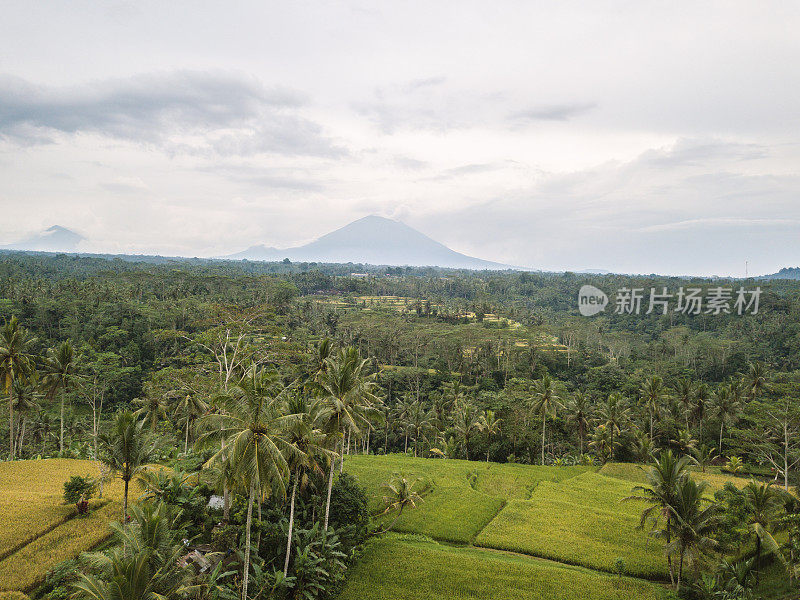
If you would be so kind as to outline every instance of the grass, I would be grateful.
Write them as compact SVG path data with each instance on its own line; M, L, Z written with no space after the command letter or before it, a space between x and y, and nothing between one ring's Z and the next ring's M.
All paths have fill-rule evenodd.
M98 475L97 464L91 461L67 459L48 459L44 460L17 461L0 463L0 489L3 493L0 503L0 591L21 590L27 592L43 580L48 570L63 560L74 558L83 551L91 549L109 536L108 520L121 518L122 483L117 479L105 483L103 501L93 499L89 516L77 518L75 506L63 504L63 484L73 475Z
M585 473L561 483L542 482L535 490L530 500L512 500L480 534L475 541L477 545L533 555L605 571L612 571L616 558L624 559L626 574L653 579L666 579L668 573L661 543L649 537L646 531L636 531L643 503L620 501L631 493L632 483L595 473Z
M390 480L395 472L411 477L419 477L423 480L417 487L420 491L428 484L431 490L417 508L406 510L394 525L394 530L426 535L436 539L460 543L470 543L475 537L497 514L510 498L527 498L541 481L559 481L587 471L585 467L541 467L456 460L414 458L403 455L371 456L354 455L346 458L345 469L353 474L366 489L369 497L371 510L377 514L384 509L382 485ZM385 520L394 520L394 514L385 516Z
M470 599L517 600L523 598L542 600L610 600L630 598L653 600L663 598L663 591L655 585L639 580L617 577L532 558L470 547L453 547L411 536L390 536L372 540L366 547L363 555L350 573L339 600L405 600L412 598L431 600L461 600Z

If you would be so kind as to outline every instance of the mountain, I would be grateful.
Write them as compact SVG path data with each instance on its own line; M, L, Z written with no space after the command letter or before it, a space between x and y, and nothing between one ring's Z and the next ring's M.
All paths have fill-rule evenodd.
M287 258L294 262L361 263L377 265L418 266L433 266L472 269L509 269L514 267L472 257L454 251L416 230L398 221L376 216L367 216L325 235L306 245L284 249L278 249L261 245L251 247L244 251L220 258L266 261L277 261Z
M59 225L54 225L40 233L32 235L20 241L4 246L0 246L0 248L11 250L34 251L66 253L76 252L80 242L84 240L84 237L77 233Z
M796 280L800 279L800 267L784 267L777 273L766 275L760 276L755 279L762 279L766 280L773 279L787 279Z

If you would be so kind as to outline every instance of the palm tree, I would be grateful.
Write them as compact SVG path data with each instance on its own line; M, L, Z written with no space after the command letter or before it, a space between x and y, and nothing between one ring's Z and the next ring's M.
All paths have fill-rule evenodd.
M703 496L707 492L709 485L705 480L697 483L689 477L683 477L678 482L673 501L669 506L674 537L668 544L666 550L668 554L677 552L679 556L679 563L676 590L681 588L684 559L688 556L694 563L698 554L710 551L716 546L716 542L710 536L719 523L721 507L715 503L707 504Z
M682 407L685 418L686 431L690 431L689 422L689 416L691 412L693 402L696 391L694 383L688 378L682 378L678 380L676 388L676 397Z
M298 486L303 490L309 483L311 473L323 474L323 459L332 459L334 453L326 447L326 436L319 427L320 421L321 402L314 400L310 401L303 397L294 396L289 401L286 413L295 417L285 424L285 438L298 452L293 453L288 462L291 475L293 481L290 504L290 511L284 572L287 577L291 551L294 520L295 500Z
M630 408L626 406L623 398L620 393L614 392L609 395L605 404L601 405L598 411L599 418L607 430L610 437L610 442L609 446L610 452L610 460L613 461L614 455L615 441L614 437L621 432L621 427L629 420Z
M652 534L660 537L664 537L668 547L671 542L674 519L673 514L674 507L677 502L678 489L684 479L688 477L688 467L690 459L687 455L677 459L669 449L661 452L658 458L654 457L653 462L646 474L647 486L635 486L633 490L634 494L624 499L624 501L635 500L651 504L641 514L639 528L643 528L650 521ZM668 551L667 558L671 581L674 585L675 581L671 555ZM664 527L658 528L662 520L665 522Z
M454 413L453 426L457 434L462 438L464 451L466 459L470 461L469 448L469 442L472 432L477 428L479 415L477 409L469 400L465 398L455 408Z
M394 510L398 510L398 514L384 531L384 533L392 529L406 507L415 508L418 503L422 501L422 495L413 489L416 484L422 480L418 478L413 480L402 474L395 473L390 481L382 486L387 490L387 494L383 499L386 506L384 514Z
M270 489L284 497L290 462L300 453L282 436L286 426L294 417L285 415L284 405L289 388L283 386L276 372L258 368L253 364L242 380L229 388L228 393L220 398L223 409L221 413L206 416L208 432L197 441L201 444L222 437L226 442L206 463L205 467L229 465L235 479L243 489L249 489L243 574L242 600L247 600L250 564L251 544L252 511L257 491L260 499L265 490Z
M184 428L184 454L188 454L189 430L193 430L196 422L200 418L209 410L209 404L193 393L188 393L181 396L176 405L175 410L175 416L180 415L179 422L183 422Z
M750 365L746 378L746 387L748 398L753 401L769 390L768 377L768 371L763 363L757 362Z
M534 395L533 410L534 414L541 414L542 418L542 435L541 458L541 465L545 464L546 419L548 415L555 415L556 409L562 406L553 381L548 374L544 374L542 378L534 382Z
M487 443L486 462L489 462L490 449L492 436L500 433L502 420L496 417L494 410L485 410L479 417L477 424L479 431L487 433Z
M580 391L576 391L572 396L566 407L568 412L567 417L568 421L573 422L577 426L580 448L580 455L584 454L584 444L585 438L589 425L589 420L591 409L591 400L588 395Z
M642 401L649 413L650 430L649 431L650 439L654 440L654 423L655 417L658 413L661 407L661 403L665 395L665 389L661 377L657 376L652 376L645 381L640 390Z
M756 570L756 585L760 579L759 573L762 547L767 549L768 553L780 554L780 547L769 531L772 524L784 506L784 493L772 486L772 482L766 483L759 483L755 481L750 481L743 490L747 502L748 526L755 538L756 544L756 552L754 566Z
M380 417L378 408L380 401L376 394L377 386L374 374L367 374L369 360L361 358L357 349L353 347L346 347L325 359L325 369L318 373L317 380L324 404L323 415L325 422L325 430L334 444L340 437L340 455L343 469L344 453L344 431L358 434L362 427L370 427L370 416ZM331 459L330 464L324 527L326 531L328 526L335 460Z
M418 445L420 438L424 438L425 434L429 431L435 429L434 422L435 416L426 409L422 401L413 402L408 417L408 424L414 436L414 456L417 457L418 453Z
M155 460L155 446L153 438L143 430L144 422L138 421L133 413L129 411L120 411L116 415L112 424L110 431L99 436L99 461L122 479L124 483L123 523L127 523L128 513L128 493L130 481L146 469L147 465Z
M711 397L710 387L704 383L702 383L696 387L695 394L695 400L692 415L694 420L698 427L698 438L702 438L703 428L703 422L706 414L708 402Z
M0 330L0 377L2 377L4 390L9 396L9 459L14 460L14 409L13 386L16 380L27 376L35 369L35 358L31 351L35 341L26 329L20 325L16 317L12 316Z
M730 425L734 422L739 409L739 403L729 385L720 385L717 390L714 396L714 410L717 417L720 421L719 447L718 452L721 457L722 454L722 443L724 428L726 423Z
M133 403L140 407L134 413L137 418L141 417L145 423L149 423L152 432L155 433L156 427L159 421L166 418L168 413L168 408L166 400L162 397L151 392L144 397L135 399Z
M693 451L694 457L693 459L696 464L701 467L701 471L705 472L706 468L713 460L716 454L716 450L712 447L711 447L703 443L700 447Z
M13 387L14 389L14 409L20 418L20 425L17 429L14 450L15 455L21 456L28 419L28 415L35 411L41 410L38 400L42 397L37 391L36 376L35 371L33 375L27 382L20 379L15 380Z
M49 398L53 399L60 391L60 420L59 455L63 455L64 443L64 413L65 397L71 383L79 377L77 359L73 346L69 341L65 341L55 348L48 350L48 354L44 362L44 374L43 383Z
M174 519L167 504L147 502L132 509L132 521L130 526L112 522L113 538L117 543L108 552L94 552L84 556L93 573L87 574L79 573L79 581L73 585L76 597L88 600L151 600L182 597L183 587L190 573L178 563L185 550L174 524Z

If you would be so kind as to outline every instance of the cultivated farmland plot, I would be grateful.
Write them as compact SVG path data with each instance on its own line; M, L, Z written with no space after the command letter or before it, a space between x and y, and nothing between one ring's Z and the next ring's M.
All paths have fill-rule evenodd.
M529 554L612 572L615 560L622 557L627 574L660 580L669 576L661 544L643 531L636 531L643 503L621 501L631 494L632 483L594 473L585 473L559 483L542 482L534 491L530 500L512 500L480 534L475 541L477 545Z
M468 544L498 513L509 499L528 498L536 486L542 481L558 481L586 471L586 467L539 467L509 464L484 463L473 461L413 458L402 455L376 456L356 456L346 457L345 469L356 476L360 483L365 486L371 499L371 509L376 513L382 510L384 489L380 486L391 479L393 473L403 473L406 477L422 479L414 488L422 491L426 485L431 489L417 509L406 510L394 525L394 530L426 535L439 540ZM395 515L388 515L386 519L392 520Z
M452 547L414 536L386 536L368 543L363 556L350 575L340 600L406 600L410 598L433 600L491 599L496 600L607 600L626 599L655 600L663 597L663 591L655 585L645 581L605 574L533 558L469 547Z
M63 459L0 462L0 489L2 493L0 510L0 591L22 590L29 591L42 582L48 571L56 565L98 545L110 535L108 521L121 519L122 484L118 481L108 481L104 487L104 500L93 499L89 516L76 518L76 507L63 504L63 483L73 475L98 475L97 464L91 461Z

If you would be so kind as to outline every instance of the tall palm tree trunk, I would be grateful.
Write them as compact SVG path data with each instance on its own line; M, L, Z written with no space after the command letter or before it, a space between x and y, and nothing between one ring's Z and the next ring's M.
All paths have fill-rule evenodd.
M250 556L251 546L251 537L252 511L255 494L255 483L251 481L246 523L246 531L245 552L243 577L242 600L247 600L247 595L249 579Z
M188 447L189 427L189 422L187 418L187 420L185 430L185 434L184 455L188 454Z
M325 516L324 525L324 529L326 532L328 528L331 497L334 471L335 469L335 454L331 459L331 463L329 475L327 494ZM344 443L342 439L342 445Z
M60 426L59 449L59 456L63 456L64 442L64 398L62 393L61 397L60 408Z
M722 454L722 442L723 434L724 422L724 418L721 423L719 441L719 455L721 458Z
M295 498L299 475L296 475L293 487L290 504L290 515L287 540L287 544L284 568L284 577L287 577L289 564L293 529Z
M541 458L541 464L544 465L545 463L545 443L546 435L545 437L546 427L546 411L543 410L542 429L543 427L542 435Z
M124 483L124 489L123 512L123 525L127 527L128 505L128 500L129 480L125 478Z
M14 460L14 430L13 425L14 421L13 400L13 376L11 379L11 385L8 386L9 398L9 454L10 460Z
M679 567L677 581L676 591L679 591L681 587L682 573L683 564L684 560L684 554L685 554L682 548L680 552Z

